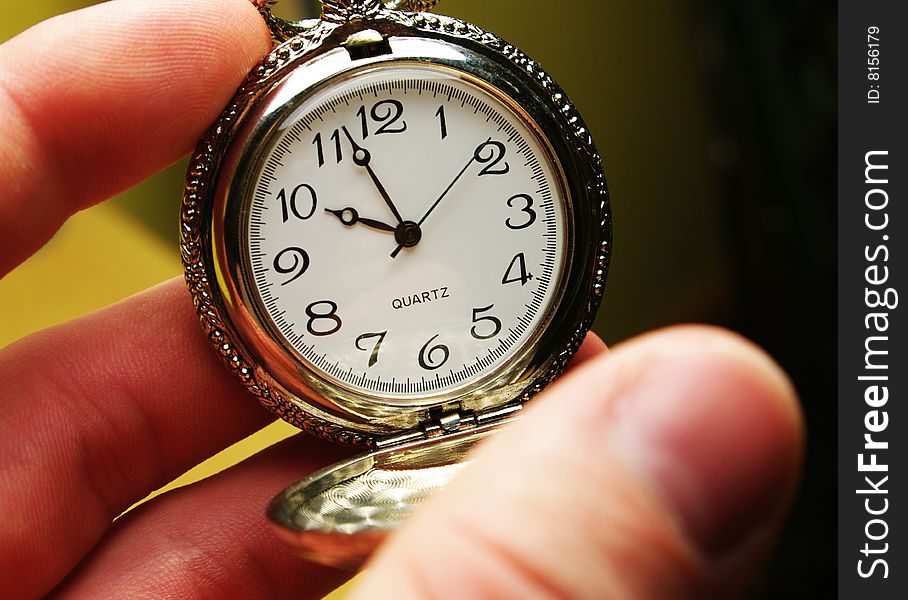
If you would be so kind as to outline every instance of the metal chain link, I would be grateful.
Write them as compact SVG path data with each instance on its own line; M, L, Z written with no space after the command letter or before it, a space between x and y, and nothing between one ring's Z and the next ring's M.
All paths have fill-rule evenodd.
M438 2L440 0L389 0L384 2L385 6L390 9L414 12L422 12L431 10Z
M437 4L439 0L388 0L383 3L388 9L417 12L427 11L432 9ZM267 10L276 4L279 0L250 0L260 11ZM346 4L353 5L364 2L362 0L347 0Z

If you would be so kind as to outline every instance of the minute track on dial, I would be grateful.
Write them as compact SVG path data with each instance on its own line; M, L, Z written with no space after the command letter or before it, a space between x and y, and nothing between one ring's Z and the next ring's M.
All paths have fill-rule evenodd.
M312 98L270 143L272 148L258 172L249 210L249 251L262 313L300 361L347 390L380 395L399 407L417 404L422 398L450 394L491 376L533 341L557 292L556 284L563 260L565 203L560 192L559 171L530 126L496 97L442 69L401 65L356 80L348 78ZM329 219L283 220L275 194L282 189L291 190L304 183L317 192L317 210ZM306 251L311 257L309 268L290 284L282 285L298 271L277 278L273 258L291 246ZM396 245L419 246L405 261L389 260L384 237L393 231ZM399 224L375 205L377 193L391 196L405 222ZM515 256L521 256L528 276L506 286L501 282L522 274L517 267L505 276ZM296 196L300 214L307 217L312 195L304 186ZM335 219L345 228L374 230L364 235L340 234ZM282 256L281 268L292 267L291 253Z

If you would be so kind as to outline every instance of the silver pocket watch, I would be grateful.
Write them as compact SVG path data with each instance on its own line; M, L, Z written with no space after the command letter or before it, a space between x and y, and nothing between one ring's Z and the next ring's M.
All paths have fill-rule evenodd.
M186 280L207 338L222 360L263 405L298 428L331 441L361 447L364 453L298 481L272 501L268 514L282 537L311 559L335 566L358 566L387 533L466 465L464 458L472 446L518 416L524 404L560 374L583 341L602 298L611 250L611 213L599 154L581 117L560 87L522 51L475 25L429 12L434 0L322 0L322 18L291 23L271 15L269 2L256 1L272 32L276 47L251 73L192 155L182 204L181 245Z

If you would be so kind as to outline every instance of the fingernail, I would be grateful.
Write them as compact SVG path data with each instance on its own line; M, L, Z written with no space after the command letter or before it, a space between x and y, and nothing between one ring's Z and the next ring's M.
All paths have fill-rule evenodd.
M616 407L610 439L629 466L656 489L705 556L715 559L729 552L777 517L786 504L795 480L799 461L799 419L791 408L793 392L778 367L754 350L746 347L741 352L724 354L715 351L661 358L626 391Z

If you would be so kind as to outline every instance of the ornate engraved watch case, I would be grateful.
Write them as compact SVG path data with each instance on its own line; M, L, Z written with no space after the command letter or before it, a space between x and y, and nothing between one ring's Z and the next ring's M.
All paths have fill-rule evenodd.
M611 221L606 183L590 133L560 87L532 60L510 44L470 23L426 12L434 1L323 0L322 19L290 23L272 16L269 2L256 1L274 36L275 48L251 74L195 151L188 171L181 216L181 245L185 277L205 333L222 360L263 405L298 428L331 441L361 447L367 453L325 469L286 489L268 511L282 537L313 559L329 564L355 566L365 559L384 534L464 467L468 449L519 414L523 404L559 375L582 343L602 298L611 250Z

